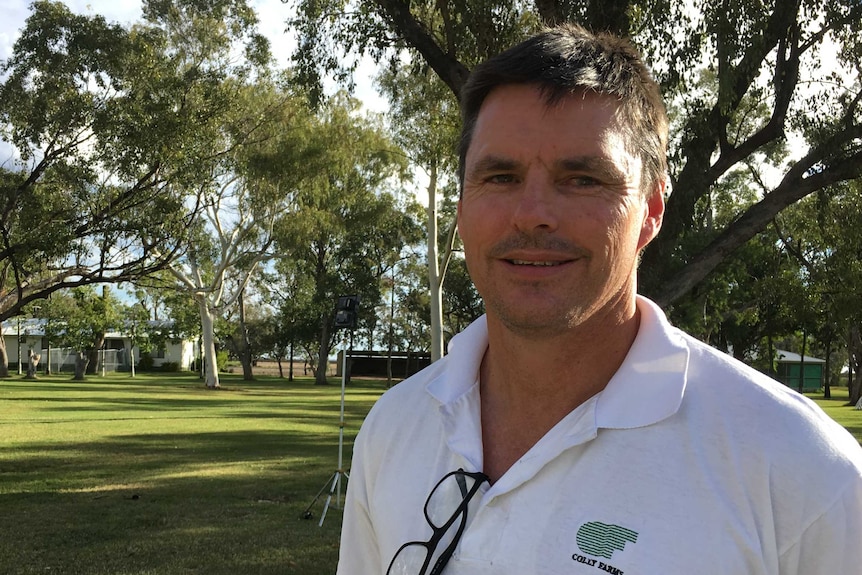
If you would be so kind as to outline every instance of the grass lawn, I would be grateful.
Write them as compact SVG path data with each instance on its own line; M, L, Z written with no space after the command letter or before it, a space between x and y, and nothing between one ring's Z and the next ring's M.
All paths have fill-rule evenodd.
M812 399L831 417L851 432L862 445L862 410L855 410L854 406L848 405L848 388L844 387L833 387L831 390L831 399L823 399L823 392L805 394Z
M317 527L326 492L312 509L314 520L301 520L302 514L337 468L340 382L316 387L308 379L291 384L273 377L246 383L231 374L222 378L222 390L206 390L194 374L137 375L116 374L72 383L68 375L44 376L34 382L16 378L0 381L0 574L170 574L205 573L211 575L280 574L331 575L335 569L341 510L330 508L322 528ZM365 414L386 386L382 383L354 381L346 396L345 466L349 465L351 443Z

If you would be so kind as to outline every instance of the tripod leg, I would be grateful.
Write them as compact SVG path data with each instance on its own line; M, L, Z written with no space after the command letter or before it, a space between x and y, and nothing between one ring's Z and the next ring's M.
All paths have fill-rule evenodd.
M332 497L337 487L340 483L340 472L336 471L333 479L331 487L324 506L319 524L319 527L322 527L326 514L331 503Z
M311 515L310 511L311 509L319 499L322 494L326 489L329 484L330 480L328 479L323 485L314 498L310 504L303 513L302 517L305 519L310 519L312 515Z

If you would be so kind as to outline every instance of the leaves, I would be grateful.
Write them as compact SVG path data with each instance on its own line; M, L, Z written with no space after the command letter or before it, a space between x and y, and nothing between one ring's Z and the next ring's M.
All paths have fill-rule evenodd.
M207 0L187 3L149 3L144 10L150 22L126 28L106 22L102 17L75 15L62 3L42 0L34 3L32 12L9 60L0 65L5 80L0 85L0 134L19 154L0 174L0 319L14 315L21 305L67 286L133 280L163 268L176 256L203 203L195 199L211 182L227 154L244 144L254 130L238 113L243 79L266 76L267 50L254 30L254 14L244 2ZM232 49L245 43L257 59L234 64Z

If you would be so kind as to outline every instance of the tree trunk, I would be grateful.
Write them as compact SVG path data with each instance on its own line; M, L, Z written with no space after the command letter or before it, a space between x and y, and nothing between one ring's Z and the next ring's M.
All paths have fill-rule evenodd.
M288 366L289 372L288 381L293 383L294 379L294 361L295 357L294 348L294 343L292 342L290 343L289 360L289 368Z
M851 370L854 374L850 381L849 390L849 403L861 409L860 404L862 400L862 369L859 368L862 363L862 336L859 325L854 325L851 329L848 353Z
M442 326L443 322L442 307L442 280L440 273L438 246L437 180L437 162L431 162L428 190L427 221L427 254L429 285L430 287L431 335L430 350L432 363L443 357L443 333Z
M129 350L129 357L131 377L134 378L136 374L135 373L135 366L134 349L134 345L130 345Z
M75 361L75 372L73 380L79 381L83 381L87 372L87 368L90 361L90 354L86 351L79 351L76 356Z
M387 349L387 387L391 387L393 384L392 373L392 356L393 350L394 328L395 289L395 268L393 265L392 272L392 278L390 294L390 310ZM432 265L429 259L429 270Z
M807 332L803 329L803 339L802 348L800 356L800 377L798 389L799 393L803 393L804 388L805 362L805 356L807 344Z
M315 373L315 385L327 385L327 376L329 344L329 336L330 324L329 317L325 316L322 322L321 329L321 336L319 342L320 347L318 356L317 369Z
M0 333L0 378L8 378L9 374L8 365L9 361L7 349L5 343L5 337Z
M853 405L858 409L862 409L862 370L857 370L856 375L855 373L853 384L850 390L850 396L849 403Z
M204 376L206 388L216 388L220 387L216 356L214 332L214 319L205 296L196 294L195 298L198 304L201 319L202 335L202 345L204 361Z
M103 333L98 335L94 343L95 349L89 350L88 355L89 354L87 371L87 375L95 375L97 372L100 365L100 354L103 350L105 341L105 334ZM104 352L101 356L101 361L104 362Z
M823 384L824 390L824 399L831 399L831 383L830 379L831 371L832 340L831 337L825 342L826 348L826 363L824 367L825 371L825 376Z
M239 323L241 339L241 347L237 350L239 356L243 372L243 380L248 381L254 380L252 365L252 357L250 341L245 316L244 291L241 291L238 299L240 319Z

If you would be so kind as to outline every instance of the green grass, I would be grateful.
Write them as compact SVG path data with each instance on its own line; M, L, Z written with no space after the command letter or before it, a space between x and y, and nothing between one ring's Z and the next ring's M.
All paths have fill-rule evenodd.
M333 574L342 512L331 507L322 528L317 527L326 492L312 509L314 520L302 520L301 515L337 468L340 385L314 386L309 380L291 384L273 377L243 383L236 375L222 378L222 390L206 390L194 375L140 375L133 379L126 374L72 383L66 375L43 377L33 382L20 379L0 380L0 574L121 574ZM385 387L383 383L355 381L346 396L345 466L349 465L350 447L363 417Z
M823 399L823 392L805 394L811 398L832 418L851 432L862 445L862 410L855 410L853 405L848 405L849 392L847 387L831 387L831 399Z

